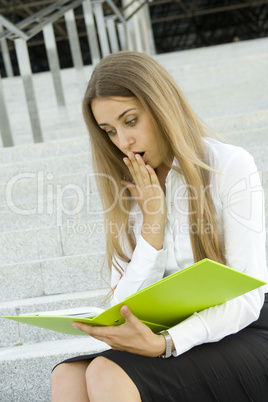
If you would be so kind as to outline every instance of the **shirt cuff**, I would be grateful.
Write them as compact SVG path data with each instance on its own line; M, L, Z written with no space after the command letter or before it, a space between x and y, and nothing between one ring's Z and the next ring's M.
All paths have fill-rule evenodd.
M163 249L157 250L153 247L140 235L133 253L131 261L128 265L125 273L126 277L132 276L131 277L135 276L134 280L144 280L149 279L150 285L152 280L151 276L153 276L155 281L161 279L164 273L165 266L167 254L167 250Z
M143 237L144 236L140 235L137 242L133 255L135 253L142 253L142 254L145 259L153 261L160 255L164 252L166 255L166 251L163 247L160 251L156 249L148 243Z
M161 250L157 250L144 240L141 235L138 239L136 246L131 259L126 268L123 275L119 280L113 296L112 305L122 301L127 297L140 290L154 283L163 278L166 262L167 254L167 250L163 249Z
M187 319L172 328L168 329L168 331L172 338L175 347L175 351L173 351L173 356L178 356L184 353L189 350L193 347L201 344L206 342L208 338L208 333L202 319L201 318L198 313L195 313Z

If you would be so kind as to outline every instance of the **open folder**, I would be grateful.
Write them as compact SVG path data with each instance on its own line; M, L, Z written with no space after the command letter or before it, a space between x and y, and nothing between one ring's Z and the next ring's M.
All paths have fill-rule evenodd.
M155 332L169 328L184 320L195 312L198 312L210 307L221 304L252 290L267 284L265 282L208 259L204 259L191 266L166 277L159 281L131 295L121 302L96 315L82 318L77 315L69 316L59 314L55 316L52 312L46 312L47 315L36 313L18 316L3 316L6 318L32 325L64 333L75 335L86 335L85 333L75 329L71 324L75 321L97 326L104 326L121 325L125 321L120 313L120 308L125 304L130 308L131 312L147 325Z

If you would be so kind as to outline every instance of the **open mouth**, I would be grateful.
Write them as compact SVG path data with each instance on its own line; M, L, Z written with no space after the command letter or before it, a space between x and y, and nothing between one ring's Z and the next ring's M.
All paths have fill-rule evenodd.
M135 154L139 154L142 158L145 152L135 152Z

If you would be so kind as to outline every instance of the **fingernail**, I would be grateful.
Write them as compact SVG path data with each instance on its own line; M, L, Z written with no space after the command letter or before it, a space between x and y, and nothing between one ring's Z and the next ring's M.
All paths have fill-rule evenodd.
M127 313L128 312L128 308L125 304L124 306L122 306L123 313Z
M75 329L79 329L76 323L72 323L72 325Z

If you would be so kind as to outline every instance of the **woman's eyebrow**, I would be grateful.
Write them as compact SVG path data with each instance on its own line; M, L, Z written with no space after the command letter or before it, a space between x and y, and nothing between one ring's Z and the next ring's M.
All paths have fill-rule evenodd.
M138 110L135 108L131 108L125 111L121 114L118 116L117 120L120 120L123 116L124 118L124 115L130 111L134 110Z
M137 110L137 108L131 108L129 109L128 109L119 115L117 118L118 121L124 117L124 115L130 111L135 110ZM109 123L100 123L99 126L105 126L110 125Z

